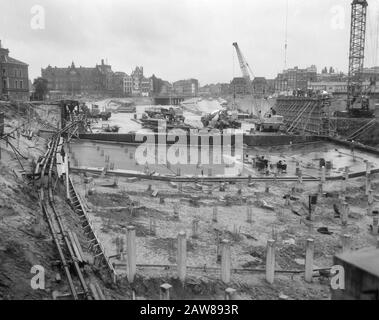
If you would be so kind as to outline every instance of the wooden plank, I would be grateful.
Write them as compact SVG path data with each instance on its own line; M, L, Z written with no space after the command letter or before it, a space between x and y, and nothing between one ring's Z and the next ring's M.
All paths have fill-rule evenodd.
M90 289L93 297L95 301L96 300L101 300L97 290L94 284L92 283L90 283L89 286Z
M68 235L70 240L71 245L74 251L76 258L81 262L83 262L83 260L77 247L71 231L68 231Z
M106 300L106 299L101 289L101 288L98 283L95 283L95 286L97 290L98 294L100 298L100 300Z
M86 261L81 245L76 234L77 233L72 232L73 237L78 250L80 255L81 255L83 261Z

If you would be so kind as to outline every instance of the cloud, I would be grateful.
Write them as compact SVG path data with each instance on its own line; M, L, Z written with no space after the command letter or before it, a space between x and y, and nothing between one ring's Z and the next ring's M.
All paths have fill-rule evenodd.
M11 51L11 55L30 64L31 79L40 75L40 68L48 65L67 66L73 61L78 65L93 66L103 58L107 58L115 71L124 71L128 73L137 65L142 65L147 75L154 74L170 81L191 77L197 77L202 84L213 82L229 82L233 76L239 76L240 72L237 60L233 51L232 42L237 41L256 76L274 77L284 66L284 52L286 0L253 1L249 0L69 0L61 1L39 0L38 4L44 6L46 13L46 30L34 30L30 29L31 7L37 3L33 0L1 0L0 7L3 17L0 21L0 38ZM344 0L289 0L288 27L288 66L305 67L315 63L319 68L332 65L341 70L347 71L347 61L349 37L350 3ZM343 16L346 23L343 29L331 29L332 9L333 5L343 7ZM375 25L375 13L379 6L371 1L369 6L370 20Z

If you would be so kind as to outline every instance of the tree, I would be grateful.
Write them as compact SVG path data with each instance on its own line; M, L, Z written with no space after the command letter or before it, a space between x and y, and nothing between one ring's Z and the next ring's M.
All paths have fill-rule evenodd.
M48 86L48 80L40 77L36 79L35 79L33 83L34 89L34 98L38 100L44 100L49 91Z

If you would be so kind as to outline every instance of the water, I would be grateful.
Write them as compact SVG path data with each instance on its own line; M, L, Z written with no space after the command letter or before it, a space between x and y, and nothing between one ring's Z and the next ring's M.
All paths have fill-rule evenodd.
M196 164L171 164L165 161L164 164L158 164L158 149L154 150L156 157L156 164L143 165L136 160L137 146L120 143L94 142L79 140L74 140L71 145L71 153L73 167L88 167L101 169L108 163L104 162L109 155L109 163L113 164L115 170L121 170L135 173L154 172L163 175L200 176L235 176L239 174L246 176L260 176L261 174L254 169L250 163L244 162L232 158L235 154L228 155L224 153L224 161L220 164L212 164L214 154L211 148L209 151L210 164L199 161L202 165ZM285 161L288 167L287 171L287 175L294 176L296 168L296 161L299 161L304 176L319 177L319 161L322 157L327 161L332 161L333 166L332 170L328 171L327 175L333 176L342 174L346 165L350 167L350 172L363 171L366 169L364 159L369 160L375 168L379 168L379 159L374 155L361 152L355 150L355 161L349 149L340 147L330 143L319 143L315 144L294 146L287 146L271 148L257 147L249 148L244 151L244 157L252 158L258 156L264 156L270 163L275 165L280 160ZM195 146L187 149L187 156L181 159L189 159L188 153L194 152ZM224 163L229 161L234 162L232 166ZM199 149L199 159L201 153Z

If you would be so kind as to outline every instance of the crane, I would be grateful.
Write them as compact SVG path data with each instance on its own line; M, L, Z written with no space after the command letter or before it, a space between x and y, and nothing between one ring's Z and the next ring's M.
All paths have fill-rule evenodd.
M249 65L243 55L236 41L235 43L234 41L233 45L235 48L238 58L241 70L243 77L245 80L249 93L253 94L253 90L252 81L254 77L253 73ZM255 105L254 107L256 109L257 109Z
M351 21L350 38L349 61L349 68L347 90L347 112L350 117L372 117L374 112L369 110L369 99L366 92L363 89L363 81L362 74L364 65L367 13L368 2L365 0L353 0L351 6Z
M234 41L233 46L235 47L237 54L241 70L242 73L244 78L250 83L252 79L251 80L250 75L254 78L253 74L249 65L243 55L236 41L235 43Z

